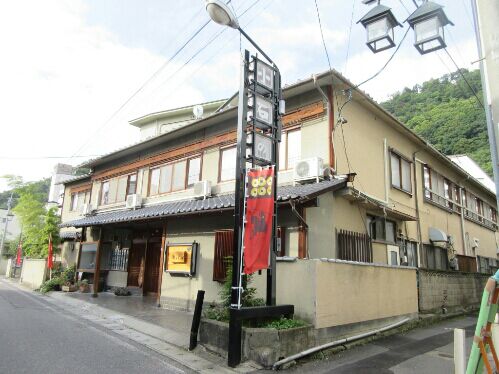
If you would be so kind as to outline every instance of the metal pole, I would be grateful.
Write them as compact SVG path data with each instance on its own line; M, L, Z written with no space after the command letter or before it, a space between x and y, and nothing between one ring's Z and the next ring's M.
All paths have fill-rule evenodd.
M3 255L3 250L6 237L7 233L9 218L9 214L10 214L13 197L13 191L11 191L11 194L7 203L7 214L5 220L4 230L0 244L0 256Z
M229 331L228 366L233 367L237 366L241 360L241 323L236 317L236 311L241 308L238 302L240 290L239 284L242 238L244 191L245 187L244 184L246 168L246 131L247 105L246 72L246 68L249 63L249 51L245 50L243 61L242 59L238 107L237 140L237 153L236 164L235 187L234 229L233 253L232 266L232 280Z
M243 29L239 27L238 29L243 36L262 54L269 62L275 66L276 66L275 64L261 48L255 43Z
M497 200L497 196L499 192L499 168L498 145L498 129L493 123L490 103L491 99L488 94L487 85L487 78L485 74L484 58L483 54L479 21L478 17L477 0L471 0L474 22L476 40L480 64L480 68L482 88L484 98L487 126L490 148L493 170L496 191L496 207L499 212L499 201ZM491 33L494 30L490 30Z

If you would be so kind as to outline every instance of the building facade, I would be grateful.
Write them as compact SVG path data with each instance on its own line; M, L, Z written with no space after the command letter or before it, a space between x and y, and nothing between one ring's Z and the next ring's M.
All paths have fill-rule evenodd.
M497 213L495 209L495 195L478 181L406 127L338 73L328 72L284 88L287 112L284 117L280 157L278 199L278 223L279 261L284 264L295 259L311 260L326 259L379 264L387 268L402 266L445 270L454 269L489 272L497 266ZM113 287L136 287L144 294L155 294L162 305L183 309L192 309L198 288L206 291L205 302L216 302L227 267L226 259L233 251L232 244L237 106L233 99L209 114L148 138L140 143L93 160L84 165L92 170L90 176L66 182L62 215L62 232L73 232L77 249L67 258L66 263L76 262L81 275ZM142 128L160 128L163 120L168 124L170 111L140 118ZM408 305L393 305L392 315L414 313L414 303L408 299ZM254 274L254 284L261 297L265 292L265 272ZM290 301L293 288L278 287L277 302ZM278 264L277 277L288 268ZM289 279L289 274L282 273L280 279ZM409 283L415 275L407 275Z

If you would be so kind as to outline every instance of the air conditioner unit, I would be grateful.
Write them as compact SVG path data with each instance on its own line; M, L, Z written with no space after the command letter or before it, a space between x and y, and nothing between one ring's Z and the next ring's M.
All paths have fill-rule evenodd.
M133 209L140 208L142 204L142 199L140 194L131 194L127 196L126 201L126 208L129 209Z
M323 160L317 156L312 158L304 159L297 162L294 168L294 182L299 182L303 181L316 180L317 183L321 179L323 179L323 174L324 170L323 165Z
M473 249L474 248L478 248L480 243L480 240L477 238L473 238L472 241L471 245Z
M197 198L203 199L207 197L211 196L211 182L207 180L202 180L204 181L197 182L195 183L193 188L194 192L194 197Z
M92 207L90 203L85 203L84 205L83 203L81 210L81 214L87 216L87 215L91 215L93 212L93 211Z

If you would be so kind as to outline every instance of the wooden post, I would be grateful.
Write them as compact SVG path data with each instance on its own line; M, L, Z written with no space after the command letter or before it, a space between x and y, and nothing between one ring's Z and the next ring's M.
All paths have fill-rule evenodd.
M157 301L157 307L161 307L161 293L162 281L162 277L164 270L164 265L165 247L166 243L167 225L165 222L163 225L162 239L161 242L161 252L159 264L158 284Z
M307 257L307 228L302 224L304 223L300 222L299 230L298 249L298 258L302 258L302 259ZM298 209L299 216L300 215L305 221L306 217L306 213L305 209L301 205Z
M94 275L93 284L93 297L97 297L98 295L98 287L100 276L100 252L102 240L102 234L103 228L99 226L99 235L97 243L96 255Z

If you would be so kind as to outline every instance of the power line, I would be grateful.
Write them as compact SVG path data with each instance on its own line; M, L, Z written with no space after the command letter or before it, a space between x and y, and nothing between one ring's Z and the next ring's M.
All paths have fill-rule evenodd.
M393 53L387 61L382 67L379 71L369 78L356 85L356 86L352 88L355 89L368 82L378 76L387 66L392 60L402 45L410 29L411 28L408 28L405 33L403 37L399 43L397 47Z
M466 78L463 73L461 68L457 65L455 61L447 49L448 48L444 48L444 50L455 66L457 70L475 97L477 101L484 110L485 110L485 108L482 102L478 96L476 92Z
M345 62L344 73L346 76L348 63L350 47L352 30L354 13L355 5L355 0L352 0L352 7L350 24L349 29L349 33L348 40L346 57Z
M407 12L410 16L411 13L404 3L403 2L402 0L398 0L399 2L402 6Z
M321 35L322 40L324 48L328 63L329 67L330 72L332 69L330 60L325 41L323 33L322 25L321 21L320 14L317 2L317 0L314 0L315 4L318 21Z
M82 146L79 147L75 153L70 157L75 157L91 140L95 135L101 131L104 127L108 125L111 120L138 94L175 58L207 25L212 21L209 18L203 25L195 31L181 47L177 49L171 57L164 63L124 102L117 110L113 112L111 116L93 133L87 139Z
M0 159L11 160L23 160L44 159L63 159L80 158L95 157L99 157L102 155L82 155L78 156L26 156L20 157L4 156L0 156Z

